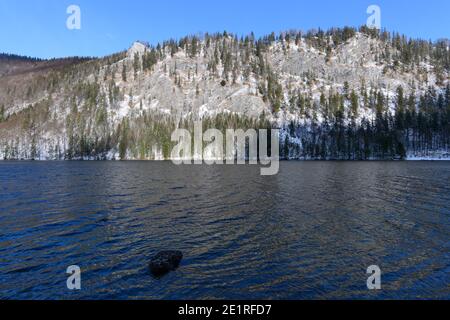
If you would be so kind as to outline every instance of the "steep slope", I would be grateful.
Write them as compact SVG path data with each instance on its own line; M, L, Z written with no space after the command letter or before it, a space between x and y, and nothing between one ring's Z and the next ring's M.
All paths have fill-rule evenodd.
M433 43L362 29L345 28L305 33L291 32L279 36L271 35L255 41L252 35L239 39L228 34L206 35L203 39L188 37L153 47L136 41L127 52L100 59L26 62L24 66L12 68L0 59L0 109L0 158L15 159L70 159L87 158L158 159L167 158L171 146L170 133L178 126L189 127L195 119L202 119L210 125L223 129L227 126L266 127L268 121L273 127L282 128L283 156L289 158L387 158L408 152L437 151L445 154L448 149L448 117L450 113L449 80L450 53L444 41ZM424 130L433 129L432 139L398 126L403 118L421 116L429 119ZM376 125L386 122L383 134L389 136L387 146L375 135L364 143L362 137L348 134L363 129L362 135L377 130ZM434 117L438 117L437 128L431 128ZM363 152L347 146L351 141ZM333 144L342 145L343 150L333 150ZM420 147L412 146L412 141L421 142ZM332 140L339 135L343 134L340 142Z

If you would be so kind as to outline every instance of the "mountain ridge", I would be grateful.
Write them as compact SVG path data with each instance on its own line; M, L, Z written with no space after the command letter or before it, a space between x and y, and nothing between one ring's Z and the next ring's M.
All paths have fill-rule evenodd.
M281 128L283 144L288 146L285 158L318 158L314 156L299 156L298 149L304 150L302 129L341 120L345 126L362 126L365 121L375 121L379 114L394 118L399 108L412 110L419 115L421 99L428 94L434 97L433 105L442 95L446 111L450 54L444 42L431 43L362 27L358 30L349 28L303 33L290 32L254 39L252 35L240 39L228 33L207 35L202 39L193 36L152 46L136 41L128 50L110 56L69 63L56 70L49 69L44 75L31 75L24 84L20 75L0 76L0 106L3 110L0 116L0 158L43 159L101 158L116 159L164 159L170 147L170 131L184 122L221 117L242 118L230 120L235 126L246 119L261 120L260 125ZM149 127L159 127L153 122L160 122L164 130L146 132ZM444 127L449 126L444 110L439 116ZM430 148L447 151L449 147L446 141L441 146ZM398 102L401 91L401 107Z

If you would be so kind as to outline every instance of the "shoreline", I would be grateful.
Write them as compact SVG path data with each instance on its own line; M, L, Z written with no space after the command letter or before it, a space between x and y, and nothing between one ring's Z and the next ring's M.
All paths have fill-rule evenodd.
M450 161L450 158L437 158L415 157L403 159L367 159L369 160L353 159L350 160L346 159L279 159L280 162L441 162ZM15 159L0 159L0 163L5 162L172 162L172 159L126 159L122 160L112 159L94 159L84 158L82 159ZM224 166L229 164L223 163ZM216 165L223 165L221 164L213 164ZM233 165L237 165L236 163Z

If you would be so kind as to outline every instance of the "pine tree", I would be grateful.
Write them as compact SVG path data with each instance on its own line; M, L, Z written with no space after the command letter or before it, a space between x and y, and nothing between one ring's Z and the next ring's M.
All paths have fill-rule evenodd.
M198 51L198 41L196 37L192 37L191 44L190 56L193 58L197 55Z
M4 105L1 105L0 110L0 123L4 121L5 119L5 109Z
M408 99L408 110L411 114L415 114L416 110L416 98L414 92L411 92Z
M122 80L125 82L127 82L127 69L125 64L123 64L122 73Z
M128 122L125 118L119 127L120 136L119 149L119 153L121 160L125 160L127 155L127 152L129 144L129 126Z
M400 85L397 89L397 102L396 104L397 112L402 113L404 113L405 109L405 104L403 87L401 86Z
M384 97L381 91L378 91L377 95L376 106L376 113L380 115L383 114L384 110Z
M326 50L326 57L325 59L328 64L331 60L333 54L333 50L331 46L329 45L327 45Z
M350 90L349 87L349 83L346 81L345 80L343 90L343 94L346 99L349 99L349 94Z
M140 71L140 64L141 66L140 61L139 54L137 53L135 53L134 58L133 64L134 72L134 78L136 79L138 71Z
M449 107L450 107L450 84L447 84L447 85L445 93L445 105Z
M359 98L357 94L353 89L351 93L351 99L350 97L351 103L351 108L352 118L357 118L359 115Z
M322 92L320 96L320 104L321 112L325 119L328 119L329 113L329 106L326 100L325 94Z

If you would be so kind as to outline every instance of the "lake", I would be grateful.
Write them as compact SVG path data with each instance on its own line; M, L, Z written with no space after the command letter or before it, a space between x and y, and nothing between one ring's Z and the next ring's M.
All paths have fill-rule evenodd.
M450 162L282 162L277 176L260 176L259 166L176 166L169 162L0 162L0 298L5 299L405 299L450 299ZM161 250L181 250L185 257L177 270L159 279L152 277L147 268L151 257ZM81 269L81 291L71 291L66 288L66 268L77 264ZM367 290L367 267L380 266L382 290Z

